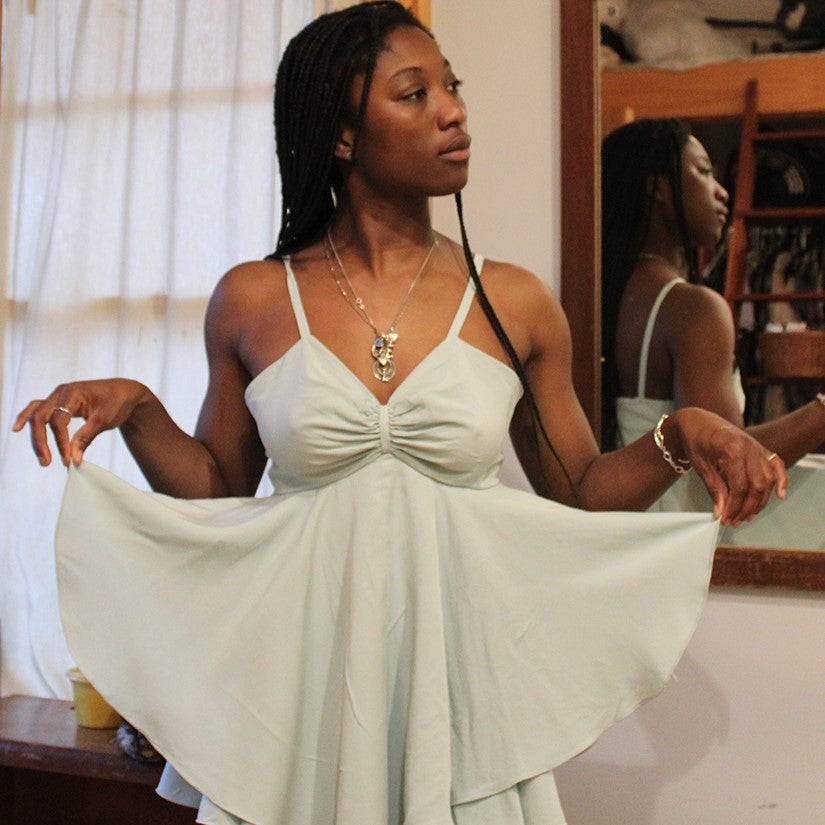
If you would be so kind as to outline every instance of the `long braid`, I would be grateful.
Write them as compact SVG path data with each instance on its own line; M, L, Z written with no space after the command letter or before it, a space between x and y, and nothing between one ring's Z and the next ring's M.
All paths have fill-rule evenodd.
M459 220L460 233L465 260L476 290L476 295L488 321L506 353L522 385L533 428L534 445L537 450L540 443L536 433L541 434L543 440L561 469L569 486L570 490L577 505L582 505L576 488L568 471L551 441L544 426L537 403L523 365L487 296L476 268L466 231L464 220L461 193L457 192L455 196L456 207Z
M601 440L603 450L614 449L618 441L618 425L616 417L616 400L621 393L616 353L616 332L621 299L647 237L655 195L652 178L659 176L666 180L671 188L677 224L689 269L690 281L698 280L695 251L690 245L683 204L681 158L691 133L687 125L675 119L642 119L627 124L611 132L602 142L602 241L601 306L603 359L602 378Z

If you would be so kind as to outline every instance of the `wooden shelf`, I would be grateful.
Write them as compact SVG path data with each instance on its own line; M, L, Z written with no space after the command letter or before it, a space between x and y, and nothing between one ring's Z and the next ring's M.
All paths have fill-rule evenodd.
M745 100L744 92L748 81L758 77L760 93L760 114L769 117L824 115L825 111L825 97L820 79L825 76L825 51L780 55L764 55L741 60L716 63L684 71L676 71L646 67L630 66L603 70L600 77L603 134L629 120L650 117L656 118L673 117L692 121L741 120Z
M123 782L156 785L161 773L161 766L128 759L114 740L115 731L108 729L90 729L77 726L70 702L18 695L0 699L0 765L56 772L72 775L112 779Z
M114 740L115 730L78 727L71 703L58 700L16 695L0 699L0 824L5 825L53 825L60 822L76 825L191 825L195 817L194 811L165 801L154 792L163 766L136 761L126 756Z

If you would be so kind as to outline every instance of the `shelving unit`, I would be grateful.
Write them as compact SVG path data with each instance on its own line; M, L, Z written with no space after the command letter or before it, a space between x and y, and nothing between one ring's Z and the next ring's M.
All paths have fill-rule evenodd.
M746 288L745 277L748 231L749 227L755 224L784 223L807 223L825 220L825 207L754 208L754 200L757 160L756 146L808 140L825 140L825 129L801 129L760 132L758 100L758 80L750 79L746 87L745 104L742 122L736 191L726 273L724 293L736 318L742 304L746 302L795 301L825 300L825 291L775 292L753 292Z
M740 326L742 306L746 304L756 305L779 302L809 302L825 300L825 291L818 290L783 291L779 290L757 291L747 282L746 261L751 227L778 224L786 226L809 225L818 222L825 222L825 207L802 206L781 208L758 208L754 203L759 146L786 146L801 142L825 141L825 128L782 128L766 132L760 128L759 81L753 77L746 85L744 110L742 118L732 224L724 286L724 294L730 305L735 320ZM761 374L748 376L748 384L752 387L763 387L769 384L788 384L814 385L825 382L825 370L818 379L800 365L798 372L784 371L781 376L771 375L764 369ZM790 361L793 351L789 348L802 344L810 344L809 338L803 340L793 333L786 337L773 340L773 346L779 349L784 361Z

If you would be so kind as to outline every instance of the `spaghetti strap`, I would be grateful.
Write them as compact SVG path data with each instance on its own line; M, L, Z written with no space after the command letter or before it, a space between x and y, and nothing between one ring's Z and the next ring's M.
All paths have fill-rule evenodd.
M283 261L286 270L287 286L294 315L302 338L307 338L311 335L298 288L292 268L290 256L284 256Z
M468 282L463 297L455 315L447 336L448 338L458 336L468 313L470 306L475 295L475 285L472 278L468 278ZM485 259L480 255L475 255L474 262L476 267L476 271L480 274Z
M684 278L675 278L664 285L657 296L651 309L644 332L640 353L637 386L637 397L644 398L646 390L646 376L650 343L657 316L664 299L673 287L684 282Z

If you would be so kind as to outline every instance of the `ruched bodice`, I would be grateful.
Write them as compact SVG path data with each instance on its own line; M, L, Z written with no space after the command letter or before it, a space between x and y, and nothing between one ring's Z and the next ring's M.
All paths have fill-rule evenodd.
M387 404L381 404L356 376L310 332L289 260L285 260L290 295L301 338L283 357L256 376L247 389L246 398L271 462L270 477L277 493L309 488L345 477L382 454L390 454L429 477L446 484L471 487L487 487L497 482L509 420L522 389L513 369L462 340L459 334L475 293L470 280L448 334L395 389Z

